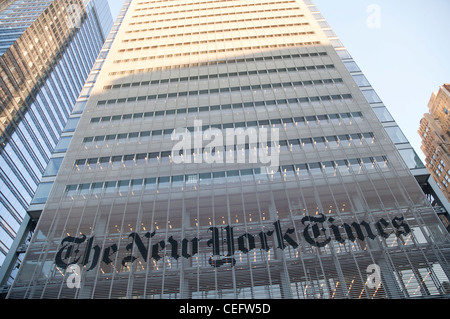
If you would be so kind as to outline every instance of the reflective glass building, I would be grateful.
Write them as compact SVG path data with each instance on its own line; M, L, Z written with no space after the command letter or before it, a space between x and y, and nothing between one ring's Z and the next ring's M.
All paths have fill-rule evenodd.
M71 129L66 124L81 90L106 38L112 25L112 18L107 1L99 0L86 1L46 0L18 0L14 1L2 1L0 5L0 244L0 261L2 276L1 286L11 282L8 272L13 265L17 248L14 240L26 233L30 220L27 210L46 170L52 153L58 150L57 146L63 132ZM7 255L15 244L14 251Z
M86 84L87 95L78 100L71 118L78 125L73 133L66 135L66 148L56 177L47 181L51 193L43 197L42 214L9 298L301 298L307 299L448 297L450 273L450 239L448 233L421 189L410 169L424 167L358 66L310 0L146 1L126 1L93 72L95 83Z

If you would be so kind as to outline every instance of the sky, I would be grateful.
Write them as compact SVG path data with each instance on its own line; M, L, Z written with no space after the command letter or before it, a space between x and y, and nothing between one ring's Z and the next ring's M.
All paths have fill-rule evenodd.
M108 1L111 11L113 19L114 21L120 11L123 5L124 1L125 0L108 0Z
M316 5L350 53L380 97L420 157L424 160L424 155L420 149L421 139L417 132L423 114L428 112L428 103L432 93L445 83L450 83L450 44L448 30L450 30L450 0L444 0L328 0L313 0ZM124 0L108 0L114 20L122 6ZM378 11L367 11L374 7ZM368 24L367 20L377 22Z

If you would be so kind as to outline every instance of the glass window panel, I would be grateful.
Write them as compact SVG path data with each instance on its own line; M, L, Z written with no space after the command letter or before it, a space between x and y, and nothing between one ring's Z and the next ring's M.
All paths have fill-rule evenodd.
M423 163L413 148L410 149L406 149L400 150L399 151L402 157L407 165L409 169L416 169L425 168L425 167Z
M385 128L392 141L396 144L399 143L407 143L408 141L407 139L401 130L398 126L393 126L395 127L387 127Z
M375 103L379 103L383 102L381 100L374 90L364 90L366 91L362 91L366 99L370 104Z
M178 176L173 176L172 179L172 184L175 185L182 185L184 182L184 175L176 175Z
M201 173L199 174L200 182L203 185L209 185L211 182L211 173Z
M147 189L155 189L156 187L156 178L146 178L144 181L144 187Z
M381 122L391 122L395 120L393 118L387 109L386 107L378 107L373 109L378 118Z
M76 103L74 108L73 111L74 114L78 114L83 112L85 107L87 103L87 101L81 101Z
M60 158L54 158L50 159L49 163L45 172L43 176L45 177L50 176L56 176L62 163L63 159L62 157Z
M74 196L77 192L77 185L68 185L66 188L66 195L69 196Z
M84 183L86 184L81 184L79 187L79 194L81 195L85 195L89 194L90 188L90 183Z
M370 86L370 84L364 75L353 75L353 77L355 81L359 87L363 87Z
M187 185L190 184L197 184L198 180L198 174L190 174L185 176L185 180Z
M32 202L32 204L41 204L45 203L50 193L51 189L53 185L53 182L48 182L44 183L40 183L37 189L33 199Z
M103 187L103 183L101 182L95 182L97 183L93 183L91 187L92 193L93 194L100 194L102 191Z
M63 152L67 151L67 149L69 145L72 138L73 137L67 136L69 137L61 137L61 138L57 145L55 149L55 152Z
M351 59L351 56L348 51L344 49L345 50L336 50L337 55L338 54L340 58L344 60L345 59Z
M124 192L128 190L129 189L130 181L128 180L122 180L118 182L118 187L120 192Z
M72 118L68 119L68 120L64 130L66 132L74 132L79 122L80 118Z
M105 192L106 192L110 193L115 191L116 185L117 182L115 181L108 181L110 182L105 182Z
M213 173L214 183L224 183L225 181L225 172L223 171L221 172L215 172Z
M131 188L133 191L140 190L143 188L143 179L135 179L131 181Z
M344 63L344 64L349 72L359 72L361 71L357 64L355 62L351 61L347 62Z
M158 184L160 188L163 187L167 187L169 186L170 178L169 176L165 176L163 177L159 177L158 180Z

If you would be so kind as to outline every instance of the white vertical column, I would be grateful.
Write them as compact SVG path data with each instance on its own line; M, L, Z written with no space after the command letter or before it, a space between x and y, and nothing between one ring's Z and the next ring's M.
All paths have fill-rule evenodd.
M190 263L190 260L185 258L181 255L181 261L180 284L180 289L179 287L181 299L188 299L192 298L192 295L189 288L189 282L185 277L186 271L185 269L189 267ZM184 203L183 202L182 215L182 234L181 238L185 238L185 229L191 227L191 216L190 212L185 209Z
M280 273L279 272L280 280L280 288L281 294L283 299L294 299L291 290L291 286L290 282L289 275L285 259L284 250L279 248L277 244L274 248L275 252L275 259L281 261L281 268L279 269ZM269 208L269 213L271 221L274 223L278 221L278 218L275 204L272 198L272 202ZM284 240L281 238L277 238L279 239L275 239L275 243L278 240ZM277 232L275 230L273 236L277 236Z

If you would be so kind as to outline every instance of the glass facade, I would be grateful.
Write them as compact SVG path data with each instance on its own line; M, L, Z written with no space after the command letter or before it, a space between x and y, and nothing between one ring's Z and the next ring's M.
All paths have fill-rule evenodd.
M53 0L16 0L14 1L3 1L0 7L0 55L4 54L10 47L42 13L50 4Z
M383 104L348 53L312 2L305 0L187 1L126 1L91 75L94 80L85 85L86 95L80 96L72 115L74 122L63 146L64 159L53 161L49 171L59 168L50 191L43 184L42 193L48 199L9 298L195 298L297 298L301 299L396 298L448 296L450 272L449 261L450 237L410 172L411 154L400 154L392 138L402 138L401 130L386 130L384 120L395 126ZM373 282L368 274L370 269L377 269L378 279ZM80 286L73 286L74 274Z
M42 178L55 147L60 144L59 140L74 105L112 24L112 20L107 1L36 1L18 0L4 3L0 15L0 139L0 265L4 262L21 224L27 214L27 210ZM76 16L70 9L74 7L78 8ZM79 20L76 25L69 23L75 18Z

